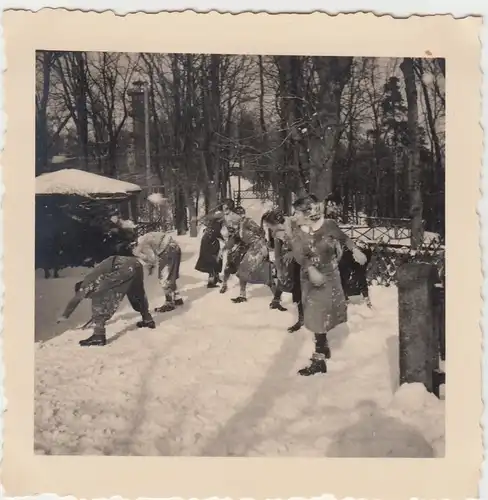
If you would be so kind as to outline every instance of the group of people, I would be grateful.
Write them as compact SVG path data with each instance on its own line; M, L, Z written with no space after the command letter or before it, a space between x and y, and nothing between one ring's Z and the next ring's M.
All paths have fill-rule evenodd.
M284 293L291 293L298 310L298 321L287 330L294 333L304 326L315 334L315 349L309 365L299 371L300 375L308 376L328 371L326 361L331 355L326 333L347 320L348 291L351 281L355 281L355 287L365 298L367 305L371 307L366 276L366 267L371 258L371 250L359 247L343 232L324 206L313 194L298 199L293 203L294 216L287 216L279 209L270 210L263 215L259 224L249 218L229 200L223 201L222 210L207 217L205 221L206 229L202 238L200 253L196 269L209 274L208 287L218 287L220 271L224 269L220 292L225 294L229 277L235 273L239 279L240 289L239 296L231 300L235 303L246 302L247 285L257 279L271 288L273 293L270 309L286 311L280 302ZM275 281L270 270L273 266L276 271ZM224 267L223 256L224 251L227 258ZM270 259L271 248L275 257ZM228 238L222 235L224 228ZM258 272L261 276L256 278Z
M331 355L327 335L333 328L347 321L347 305L348 285L354 273L357 287L371 307L366 280L366 268L372 253L364 248L360 248L343 232L324 206L314 195L308 195L293 202L294 214L288 217L278 208L266 211L259 223L248 217L242 207L236 207L232 200L224 200L219 210L205 216L203 220L205 227L201 242L199 257L195 267L199 271L208 274L207 288L220 288L220 293L227 293L229 277L236 275L239 281L239 295L231 299L235 304L247 302L247 286L251 283L261 283L270 287L272 292L271 310L287 311L281 304L283 293L290 293L298 311L297 321L287 331L294 332L304 326L314 334L315 348L309 364L297 373L304 376L327 372L327 360ZM149 232L132 241L116 255L109 257L96 266L75 288L75 294L58 321L65 321L85 297L92 300L93 335L79 342L83 346L98 346L106 344L105 326L126 295L133 309L142 315L137 324L138 328L155 328L155 322L150 312L144 285L144 265L151 275L156 267L166 302L154 312L168 312L184 304L177 287L180 269L181 249L176 240L167 232Z

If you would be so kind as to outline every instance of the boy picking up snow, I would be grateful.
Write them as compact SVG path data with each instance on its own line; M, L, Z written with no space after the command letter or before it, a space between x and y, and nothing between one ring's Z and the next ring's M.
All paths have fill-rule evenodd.
M176 282L179 277L179 272L181 260L181 249L178 243L168 234L164 232L148 232L138 238L136 247L133 250L133 254L146 264L149 268L150 275L158 264L158 278L165 294L165 304L155 309L156 312L166 312L174 310L178 306L183 305L183 300L179 294Z
M106 338L105 325L115 313L121 302L126 295L133 309L141 314L143 320L136 323L139 328L147 327L152 329L156 327L150 312L144 286L144 275L142 265L135 256L111 256L101 262L80 282L76 283L74 297L70 300L58 322L66 321L83 299L92 299L92 321L95 325L93 335L79 342L80 346L106 346Z

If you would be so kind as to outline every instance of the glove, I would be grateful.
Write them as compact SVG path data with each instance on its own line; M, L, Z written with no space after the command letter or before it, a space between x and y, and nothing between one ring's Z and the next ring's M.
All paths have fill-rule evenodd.
M367 259L363 252L357 248L354 248L353 252L352 252L354 260L360 265L363 266L366 264L367 260Z
M313 285L318 287L323 285L325 282L325 276L317 270L317 268L313 266L311 266L306 270L308 271L308 275L310 280Z

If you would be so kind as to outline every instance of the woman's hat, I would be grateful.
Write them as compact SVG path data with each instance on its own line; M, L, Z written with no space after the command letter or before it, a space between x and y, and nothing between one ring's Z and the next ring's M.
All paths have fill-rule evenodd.
M319 203L318 202L318 198L313 194L309 194L305 196L297 199L293 204L293 208L296 210L304 211L308 210L311 206L313 204Z
M284 213L281 209L277 208L271 210L269 210L263 214L262 221L268 224L275 225L284 223L285 219L285 217Z

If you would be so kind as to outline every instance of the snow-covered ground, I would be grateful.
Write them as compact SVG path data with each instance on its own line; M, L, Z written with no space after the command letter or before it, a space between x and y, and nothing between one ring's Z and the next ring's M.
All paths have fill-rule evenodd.
M417 384L403 386L398 390L398 348L397 297L395 288L371 287L373 311L358 303L350 304L348 328L342 326L329 334L332 354L327 375L299 377L295 372L307 363L313 349L312 335L305 330L290 335L285 328L295 322L295 310L290 298L286 297L287 312L269 311L270 291L262 285L251 286L247 304L233 304L229 299L237 294L235 277L228 293L224 295L206 288L206 277L194 270L200 240L179 236L183 251L180 285L186 305L171 313L156 315L157 329L135 329L136 315L125 301L108 327L109 344L103 348L80 348L77 342L91 332L71 329L36 346L35 373L35 450L42 454L246 456L377 456L427 457L444 455L444 404ZM71 295L78 272L62 270L60 279L43 280L41 273L36 281L36 302L37 338L49 339L55 332L54 320ZM152 307L160 305L162 298L155 277L148 277L146 286ZM85 322L90 316L88 302L79 308L69 329Z

